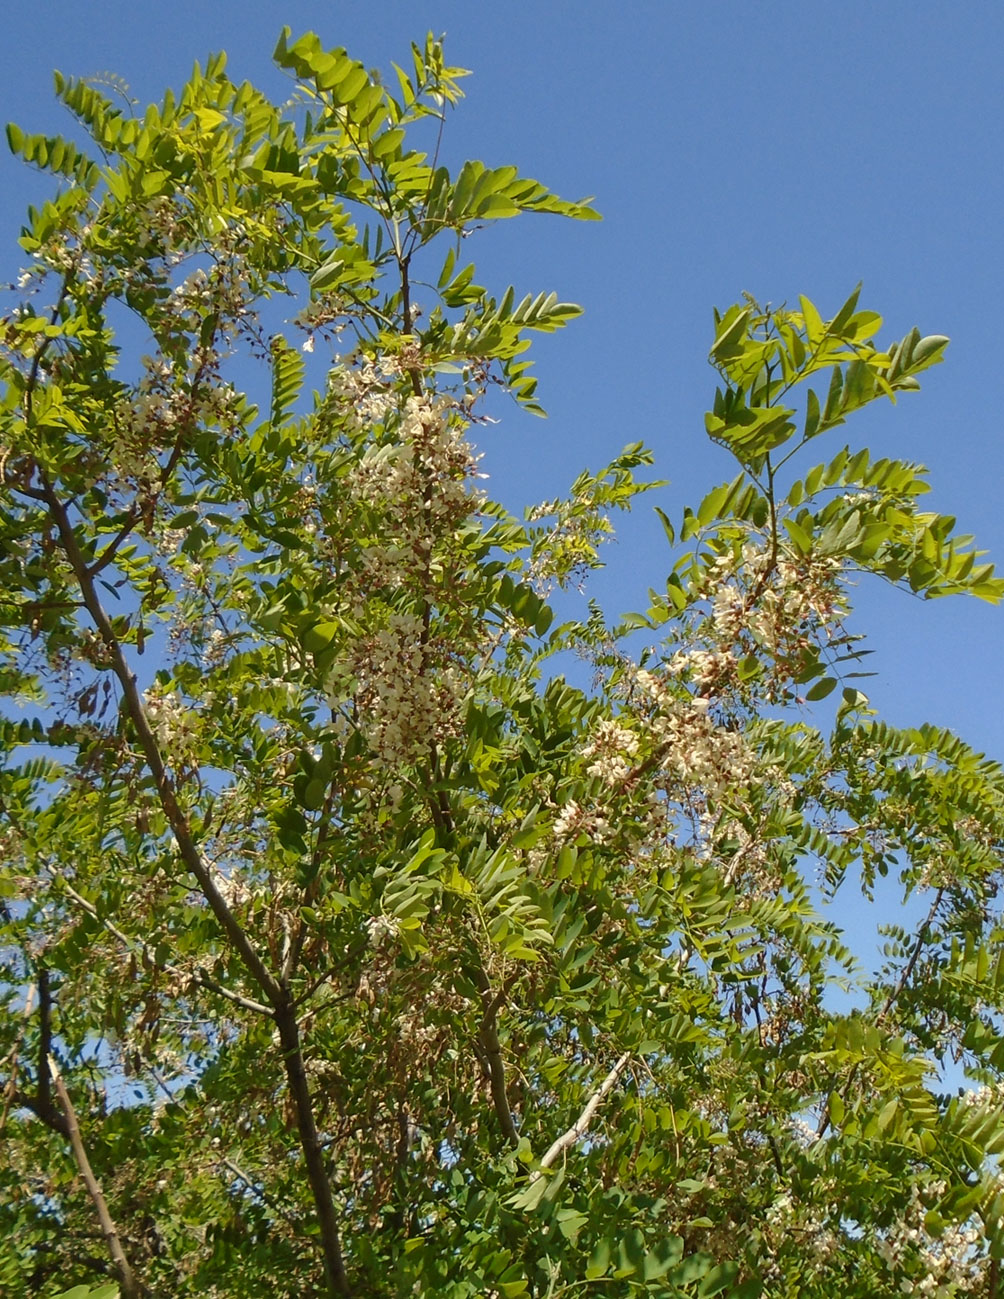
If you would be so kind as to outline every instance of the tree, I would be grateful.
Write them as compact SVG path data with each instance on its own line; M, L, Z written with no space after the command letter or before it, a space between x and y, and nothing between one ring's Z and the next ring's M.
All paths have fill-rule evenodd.
M851 580L868 573L923 597L963 593L997 601L1004 587L950 518L922 510L923 467L834 444L834 433L860 406L913 389L948 341L917 333L879 347L880 318L851 297L834 316L743 301L717 317L711 358L721 380L706 431L735 457L738 473L667 529L669 579L642 614L555 623L549 594L587 578L616 510L656 484L634 478L653 458L639 443L519 521L481 491L471 436L496 388L538 411L526 352L531 332L556 330L579 311L551 295L493 297L475 281L463 238L487 222L531 211L587 220L596 214L506 167L440 164L440 133L461 76L430 37L390 89L347 54L283 32L275 59L298 80L295 100L280 110L213 56L176 98L136 114L84 81L55 79L88 143L7 132L13 149L61 181L58 194L29 215L21 243L30 260L2 322L2 950L1 1278L8 1294L228 1295L997 1295L1000 1286L1004 948L996 892L1004 833L1004 774L949 732L884 725L857 684L864 647L848 626ZM811 890L869 892L889 872L924 909L919 925L889 924L886 967L862 975L835 924L819 915ZM592 664L591 690L557 676L550 661L572 649ZM941 1093L938 1068L953 1060L974 1082L967 1095ZM825 460L794 473L810 442L827 437Z

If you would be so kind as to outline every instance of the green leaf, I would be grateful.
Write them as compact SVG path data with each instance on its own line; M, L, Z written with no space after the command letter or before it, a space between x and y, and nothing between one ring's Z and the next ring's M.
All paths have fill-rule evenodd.
M663 510L659 507L655 507L655 511L662 525L668 541L670 545L674 545L676 540L675 531L673 524Z
M321 621L308 628L304 633L301 639L301 643L304 649L310 652L315 653L328 649L341 634L342 628L340 623L332 621Z
M612 1244L608 1238L600 1238L596 1243L585 1266L584 1275L587 1280L594 1280L606 1275L610 1264Z
M545 604L540 609L536 616L534 623L534 629L538 636L543 636L548 630L553 623L554 615L553 609Z
M53 1299L118 1299L120 1291L116 1284L109 1283L95 1288L84 1285L78 1285L53 1297Z
M529 1181L525 1188L511 1198L511 1207L518 1211L532 1212L537 1209L548 1189L548 1179L544 1174L537 1178Z
M288 345L281 335L273 337L271 348L272 370L272 392L270 422L274 428L282 424L292 409L300 393L305 372L305 365L301 353Z
M708 1296L720 1294L731 1288L739 1270L739 1264L729 1261L718 1264L711 1268L706 1274L698 1287L697 1294L703 1299Z
M828 331L816 307L807 297L800 296L799 301L805 324L806 334L810 349L818 349Z
M720 322L711 350L711 357L719 363L742 354L742 347L740 341L744 336L752 315L752 309L737 306L729 309Z

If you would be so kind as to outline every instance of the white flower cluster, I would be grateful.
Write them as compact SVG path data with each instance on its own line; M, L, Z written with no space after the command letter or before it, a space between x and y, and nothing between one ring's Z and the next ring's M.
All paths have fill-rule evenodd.
M967 1107L982 1107L988 1110L999 1111L1004 1101L1004 1081L1000 1081L992 1085L983 1085L975 1089L967 1089L960 1097L961 1103Z
M218 870L214 872L216 887L222 898L231 909L239 908L252 899L257 891L250 886L243 872L235 869L228 875Z
M435 1026L424 1023L417 1009L413 1008L408 1011L398 1015L394 1021L402 1046L414 1050L427 1049L435 1043L439 1035Z
M167 247L183 240L185 236L185 216L179 203L167 195L159 195L152 198L145 207L137 212L137 240L138 244L163 242ZM178 190L178 199L182 198L189 190L187 186Z
M594 842L602 843L610 831L609 821L602 814L583 808L576 800L568 800L562 807L552 827L552 832L555 842L558 846L575 839L581 834L585 834Z
M584 756L594 759L587 769L588 774L598 778L609 787L616 787L622 784L631 772L630 758L637 753L639 745L638 737L617 722L604 719L597 724L590 741L584 751Z
M341 587L345 615L366 630L333 670L326 688L333 707L352 695L371 746L387 765L409 764L429 756L431 747L461 732L460 708L468 687L462 667L464 652L451 635L449 642L436 629L460 594L451 564L457 527L476 507L477 498L470 485L476 462L454 402L431 395L401 394L399 363L392 359L385 364L366 363L337 370L331 388L351 414L347 427L358 426L366 433L362 455L340 481L350 499L358 502L372 539L362 544L361 563L352 583ZM382 424L371 436L369 425ZM388 596L396 607L388 613Z
M460 703L466 688L461 673L452 667L430 664L423 640L423 622L417 615L400 613L391 615L385 627L357 644L352 667L357 684L357 702L365 719L368 742L387 765L415 762L428 754L430 746L460 731Z
M399 399L393 383L401 374L400 366L395 358L385 357L377 363L366 357L359 365L344 364L335 366L328 377L328 391L337 401L347 424L351 427L362 428L381 422L394 410Z
M213 295L210 286L209 278L205 270L200 267L195 270L185 279L175 286L171 293L170 297L171 303L183 307L201 307L209 304L212 300Z
M202 652L202 663L206 668L211 669L220 665L225 657L229 638L225 631L218 627L214 627L210 632Z
M765 1220L769 1235L797 1238L804 1269L802 1280L819 1275L820 1267L839 1255L841 1244L835 1232L823 1222L813 1217L813 1206L795 1202L790 1194L786 1192L778 1196L767 1209ZM765 1280L781 1282L783 1278L783 1270L772 1258L765 1270Z
M723 875L723 881L728 887L741 882L746 891L759 895L775 895L781 885L775 868L771 868L768 846L759 836L752 835L744 825L735 821L730 821L718 828L718 834L726 834L736 846ZM765 1041L769 1036L767 1030L770 1026L765 1022L761 1030L761 1036Z
M398 439L394 443L369 447L350 480L350 489L370 504L392 508L406 533L420 523L425 532L437 532L469 514L475 501L469 483L476 470L476 458L463 433L463 426L450 417L452 405L447 399L410 396L403 406ZM411 536L415 543L428 546L432 538Z
M165 693L156 685L144 692L144 703L146 714L152 730L166 761L174 767L196 765L196 752L198 740L198 715L182 703L175 692Z
M905 1295L923 1296L927 1299L945 1299L964 1294L982 1294L986 1280L987 1258L979 1252L983 1234L973 1223L947 1224L935 1236L925 1228L925 1219L932 1206L946 1193L947 1184L937 1180L911 1187L909 1197L891 1225L875 1232L872 1238L875 1251L894 1278L898 1276L898 1291ZM786 1238L795 1238L804 1264L803 1280L817 1273L817 1267L840 1253L840 1243L834 1231L826 1225L826 1207L797 1201L787 1193L778 1196L765 1213L766 1233L780 1243ZM781 1280L783 1271L772 1261L765 1270L765 1280ZM839 1204L839 1187L828 1188Z
M381 915L368 918L365 925L369 946L373 948L379 948L395 940L400 931L400 924L394 919L386 915Z
M754 777L755 759L740 733L718 725L709 715L710 700L701 696L692 696L682 699L675 696L664 679L646 670L639 670L634 675L634 681L655 707L649 720L650 732L655 744L666 748L661 761L663 780L689 787L700 787L708 798L713 798L748 785Z
M780 557L774 563L764 548L747 543L738 560L730 554L721 556L709 567L704 586L711 603L711 624L723 644L731 644L747 630L760 645L774 653L782 652L791 641L810 628L822 631L847 612L846 597L839 584L841 561L833 556Z
M747 618L747 602L745 593L732 583L720 581L716 587L712 600L712 620L715 630L724 641L730 642L737 637L746 624ZM718 560L715 568L721 567L722 561ZM722 578L724 572L717 575Z
M731 650L694 649L687 651L678 651L665 666L670 675L689 676L702 690L719 691L731 681L736 665L736 657Z
M234 427L238 417L239 397L232 385L218 381L212 371L212 358L201 350L193 356L194 371L180 373L162 357L142 357L144 373L132 394L122 394L116 401L113 418L113 437L108 456L108 473L123 483L149 490L159 477L161 470L157 455L175 440L180 430L214 424L226 429Z
M804 558L799 564L780 559L776 567L773 580L761 593L756 607L748 616L748 627L760 643L774 652L784 652L785 646L805 628L826 629L847 612L846 599L837 582L841 561L831 557Z
M160 400L145 393L134 401L123 395L115 404L114 421L114 433L108 452L108 468L120 484L150 490L157 476L159 467L151 450L150 421L159 423L161 419Z
M947 1224L935 1238L925 1229L924 1222L932 1201L944 1194L946 1187L944 1182L935 1182L925 1188L912 1187L909 1201L897 1220L876 1243L876 1248L890 1270L923 1271L918 1280L904 1279L899 1286L902 1294L924 1296L928 1299L946 1299L959 1294L977 1292L974 1286L984 1270L986 1260L976 1253L983 1235L974 1224Z

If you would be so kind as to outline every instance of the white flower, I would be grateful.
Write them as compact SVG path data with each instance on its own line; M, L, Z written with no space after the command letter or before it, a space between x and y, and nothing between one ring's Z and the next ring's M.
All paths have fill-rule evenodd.
M366 923L367 936L370 947L377 948L381 946L387 941L396 938L400 931L400 925L394 918L384 915L369 917Z
M555 839L560 842L573 835L578 828L582 818L582 811L577 802L569 800L562 808L553 826L553 831Z
M621 784L630 774L631 766L627 758L636 753L639 745L638 739L633 733L614 721L602 720L597 724L592 740L584 751L584 756L595 758L587 770L588 774L598 778L611 787Z

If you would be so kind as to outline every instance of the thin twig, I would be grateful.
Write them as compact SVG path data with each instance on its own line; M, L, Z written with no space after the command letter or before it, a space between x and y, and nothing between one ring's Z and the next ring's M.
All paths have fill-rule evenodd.
M924 946L927 942L931 925L944 898L945 889L942 885L937 891L927 916L918 931L914 946L897 982L888 995L877 1018L878 1025L883 1022L902 993L913 973Z
M188 972L170 964L162 964L158 967L167 973L191 978L200 986L223 997L244 1009L265 1016L272 1016L271 1008L262 1003L226 988L201 970ZM62 886L71 899L95 919L130 952L138 951L148 963L154 964L150 946L141 940L132 940L109 919L100 915L96 908L63 879Z
M366 951L370 944L367 939L347 951L342 959L319 975L308 985L306 989L295 998L294 1005L298 1008L306 1003L318 989L328 982ZM355 992L344 994L339 994L323 1004L327 1005L338 1004Z
M880 1026L889 1014L913 973L922 950L927 940L930 928L943 899L945 890L943 886L938 889L927 916L919 928L914 946L897 982L888 995L876 1018L876 1025ZM820 1139L825 1135L831 1124L831 1115L829 1102L824 1107L816 1133L816 1138ZM852 1066L842 1090L842 1098L846 1100L860 1066L860 1061Z
M260 1180L255 1179L241 1168L238 1164L228 1157L223 1157L219 1163L225 1167L247 1187L249 1191L263 1203L280 1215L289 1224L299 1232L301 1225L299 1217L292 1213L281 1205L276 1199L265 1191Z
M4 1132L12 1103L17 1095L17 1080L20 1051L23 1044L27 1023L30 1018L37 986L33 983L28 986L25 995L22 1028L7 1057L10 1064L10 1076L4 1088L3 1110L0 1116L0 1136Z

